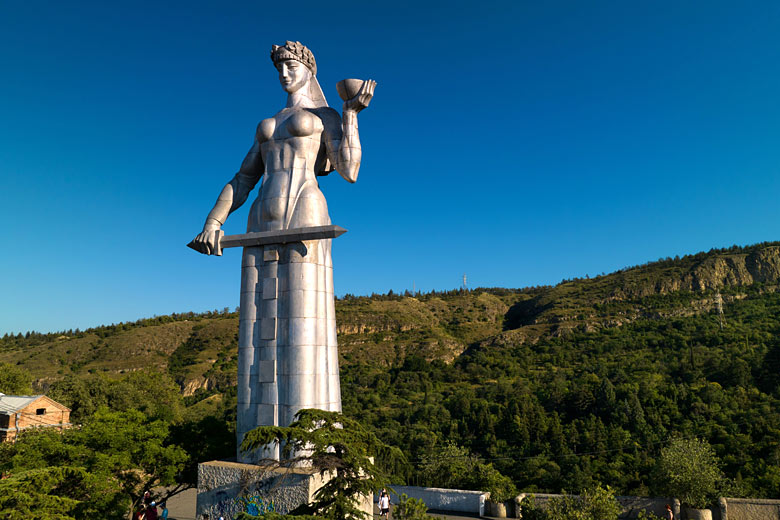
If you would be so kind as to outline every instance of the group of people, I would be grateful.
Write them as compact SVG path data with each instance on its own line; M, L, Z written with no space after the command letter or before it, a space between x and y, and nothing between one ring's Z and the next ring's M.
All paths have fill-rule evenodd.
M152 497L150 491L145 491L142 505L134 516L134 520L164 520L168 518L168 510L165 502L158 504Z

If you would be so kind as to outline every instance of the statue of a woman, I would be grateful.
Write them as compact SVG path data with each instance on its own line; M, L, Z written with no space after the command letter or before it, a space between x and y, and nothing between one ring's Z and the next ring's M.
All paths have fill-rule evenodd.
M289 425L297 411L303 408L317 408L332 411L341 411L331 249L331 239L321 239L282 245L245 247L243 255L240 307L237 434L239 445L245 433L259 425ZM356 182L361 158L356 114L369 105L376 83L370 80L363 82L356 95L343 103L343 118L328 105L316 78L316 62L310 50L299 42L287 41L285 46L272 46L271 59L278 70L281 86L288 94L286 107L258 125L254 144L234 177L224 188L192 246L204 254L214 254L218 233L228 215L243 204L262 177L260 192L250 209L247 232L260 232L330 225L327 203L318 185L317 175L325 175L334 169L349 182ZM278 448L269 448L259 456L278 459ZM249 461L249 456L239 453L239 460Z

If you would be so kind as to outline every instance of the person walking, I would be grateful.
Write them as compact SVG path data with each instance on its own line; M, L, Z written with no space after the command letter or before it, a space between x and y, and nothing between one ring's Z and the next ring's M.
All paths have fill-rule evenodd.
M145 520L158 520L158 515L157 506L155 501L151 501L149 505L146 510L146 515Z
M387 491L384 487L380 494L379 501L380 517L387 519L389 518L390 504L390 498Z

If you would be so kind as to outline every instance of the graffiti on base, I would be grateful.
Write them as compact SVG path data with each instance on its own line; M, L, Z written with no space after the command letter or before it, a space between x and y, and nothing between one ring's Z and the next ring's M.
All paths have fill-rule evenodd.
M258 493L254 493L237 497L230 497L224 492L217 492L217 502L216 507L218 515L223 516L226 518L232 517L239 512L245 512L251 515L256 516L275 511L273 501L267 501Z

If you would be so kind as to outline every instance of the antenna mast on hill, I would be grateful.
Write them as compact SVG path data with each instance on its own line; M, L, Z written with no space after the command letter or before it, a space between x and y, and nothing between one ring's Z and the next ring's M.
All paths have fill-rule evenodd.
M467 283L467 277L465 273L464 272L462 282L462 286L463 290L468 290Z
M715 303L718 311L720 328L722 331L724 323L723 300L719 290L715 297Z

